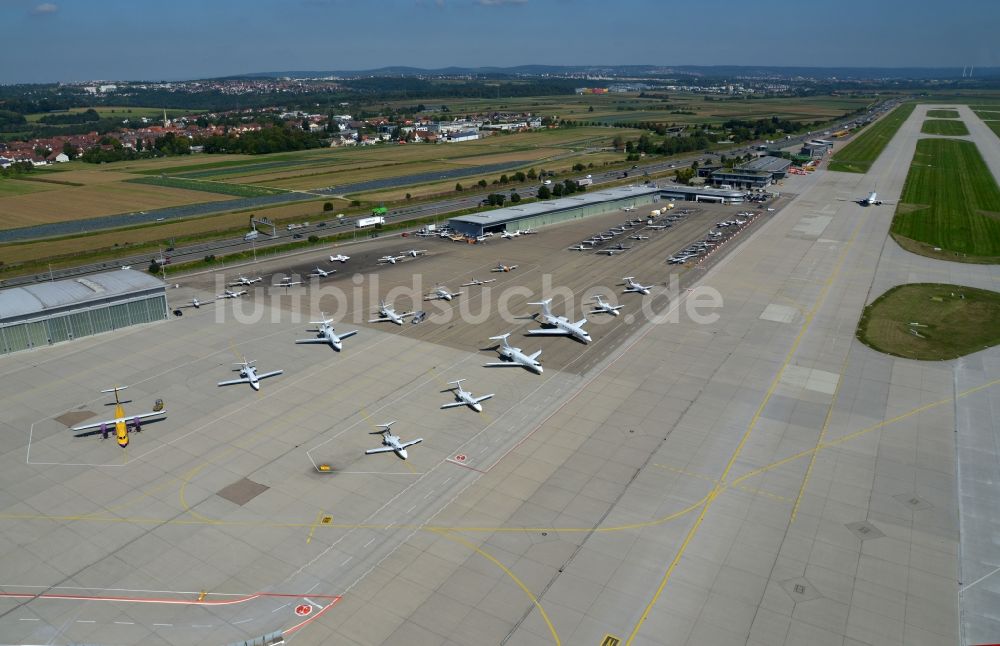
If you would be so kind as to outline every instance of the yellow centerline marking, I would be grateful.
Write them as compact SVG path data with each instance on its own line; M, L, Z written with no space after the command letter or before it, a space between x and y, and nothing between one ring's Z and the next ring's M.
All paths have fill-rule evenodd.
M657 589L638 620L626 641L626 646L631 646L639 632L662 593L685 552L701 525L711 505L726 487L726 480L782 378L787 367L791 362L805 334L819 309L824 302L830 288L840 272L864 220L859 220L855 226L849 239L841 252L832 272L824 283L817 300L809 311L783 361L781 367L772 380L765 395L727 463L717 483L708 496L698 516L686 535L673 559L665 572Z
M517 584L538 610L542 618L546 624L557 646L561 646L561 642L557 632L551 620L537 598L531 591L510 569L489 553L462 537L453 535L444 530L431 530L443 537L463 545L493 563L498 567Z
M323 520L326 512L320 511L315 521L311 524L310 530L306 539L306 544L310 543L317 527Z

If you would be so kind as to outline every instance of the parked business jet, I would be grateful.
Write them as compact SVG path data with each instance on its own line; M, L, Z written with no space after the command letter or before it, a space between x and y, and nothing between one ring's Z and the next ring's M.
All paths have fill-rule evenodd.
M648 295L652 286L644 286L634 281L634 277L625 277L624 279L626 288L623 293L640 293L646 295Z
M543 373L543 368L538 360L542 350L540 350L530 355L525 355L520 348L509 345L508 340L510 332L499 336L490 337L491 340L499 340L503 342L497 349L500 357L506 361L486 363L483 367L505 367L516 366L523 367L539 375Z
M400 437L391 434L390 427L397 422L394 420L385 424L376 425L383 428L379 431L371 432L370 434L382 435L382 447L365 451L366 455L379 453L394 452L401 459L406 460L408 456L406 449L411 446L423 442L423 437L418 439L406 442L401 442Z
M260 380L278 375L283 374L283 370L278 370L258 375L254 366L255 360L247 361L244 356L244 361L233 364L240 367L233 369L240 373L240 378L220 382L216 385L221 386L248 383L256 391L260 391Z
M457 401L442 405L440 409L445 409L463 406L467 406L477 412L482 412L483 408L481 402L494 397L494 393L479 397L474 397L472 393L463 389L460 384L466 379L460 379L448 383L454 386L442 392L453 391Z
M354 330L338 335L335 330L331 325L334 319L327 319L324 313L321 312L322 321L311 321L310 324L319 326L308 330L317 332L316 338L295 340L295 344L309 344L324 343L328 345L338 352L342 350L342 340L356 334L359 330Z
M551 327L527 331L527 335L563 335L570 336L586 344L590 343L592 339L582 326L587 322L586 318L573 322L566 317L552 315L550 308L551 299L546 299L540 302L528 303L530 305L540 305L543 309L540 322L544 325Z

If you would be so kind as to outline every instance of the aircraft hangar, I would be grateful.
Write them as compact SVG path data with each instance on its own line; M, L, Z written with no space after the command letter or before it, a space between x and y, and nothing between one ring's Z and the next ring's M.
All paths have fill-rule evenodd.
M0 290L0 355L39 347L126 327L166 319L168 314L164 282L146 273L129 269L122 269L78 278L61 280Z
M660 190L654 186L625 186L584 193L578 193L568 197L516 205L504 208L450 218L449 225L459 233L477 237L489 232L503 232L510 224L517 228L532 228L607 213L631 206L639 206L651 204L659 199Z

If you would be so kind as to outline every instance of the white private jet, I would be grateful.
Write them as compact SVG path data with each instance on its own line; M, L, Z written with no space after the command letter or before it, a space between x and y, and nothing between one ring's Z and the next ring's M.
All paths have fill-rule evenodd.
M540 305L543 309L541 317L541 324L551 327L527 331L527 335L563 335L570 336L586 344L590 343L592 339L582 326L587 322L586 318L573 322L565 317L552 315L549 305L552 299L546 299L540 302L528 303L530 305Z
M214 301L203 302L196 298L192 298L189 304L180 306L180 307L185 308L189 308L187 307L198 309L202 306L212 304Z
M878 206L884 203L878 199L877 192L873 190L873 191L869 193L867 197L856 201L860 206Z
M491 340L502 340L502 345L497 348L499 354L505 361L486 363L483 367L507 367L514 366L523 367L539 375L543 373L543 368L538 360L542 351L540 350L530 355L525 355L520 348L510 346L507 340L511 333L507 333L499 336L490 337Z
M664 225L649 225L648 224L647 229L654 230L662 230L670 227L672 225L666 224L662 224Z
M436 300L440 300L451 301L456 296L463 294L463 292L452 293L446 288L442 286L437 286L433 292L432 292L424 298L425 301Z
M223 294L216 296L217 300L220 299L228 299L237 298L247 294L248 292L247 290L233 291L226 289Z
M482 412L483 408L480 403L495 396L491 394L479 397L474 397L472 393L463 389L460 384L466 379L460 379L448 383L454 386L442 392L453 391L457 401L445 404L439 408L445 409L463 406L467 406L477 412Z
M394 452L401 459L405 460L408 456L406 448L419 443L423 441L423 437L418 439L406 442L401 442L400 437L391 434L390 427L397 422L394 420L385 424L376 425L383 428L379 431L372 432L369 434L382 435L382 447L365 451L366 455L379 453Z
M636 234L631 236L628 238L635 240L648 240L650 236L645 236L638 234Z
M240 373L240 378L220 382L216 385L221 386L248 383L256 391L260 391L260 380L278 375L283 374L283 370L278 370L258 375L254 366L255 360L247 361L244 356L244 361L233 364L240 367L233 369Z
M381 264L396 264L397 262L406 258L406 255L402 255L398 256L387 255L379 258L377 262Z
M263 279L260 277L250 278L240 275L237 279L229 284L231 286L249 286L256 283L261 281Z
M428 250L411 249L403 252L404 256L414 257L415 258L421 255L428 253Z
M336 255L332 255L328 258L330 262L338 262L345 263L351 257L343 254L338 254Z
M272 285L278 287L290 288L291 286L300 285L302 281L294 281L291 277L287 276L281 279L281 282Z
M504 230L501 234L501 239L512 239L517 237L521 235L521 231L513 231L513 232Z
M635 210L636 207L633 204L632 206L624 207L623 206L622 211L627 212L629 212Z
M622 244L618 244L618 245L599 250L594 253L601 254L611 256L618 254L623 253L632 247L626 247Z
M310 277L321 277L319 278L327 277L331 275L337 271L335 270L324 270L317 267L310 273Z
M585 242L571 247L570 246L569 250L586 251L592 250L592 246L587 246L594 243L590 243Z
M639 293L644 295L648 295L652 286L646 286L635 282L634 277L623 277L624 283L626 288L622 293Z
M501 263L498 263L498 265L490 271L495 272L510 272L517 269L518 265L505 265Z
M379 317L368 321L369 323L390 321L398 325L402 326L406 317L413 316L414 312L406 312L401 314L397 314L391 305L386 304L384 300L380 300L380 305L378 311Z
M623 305L614 306L604 301L600 295L596 295L592 298L595 305L594 309L590 312L591 314L606 313L616 317L620 315L619 310L623 309Z
M529 235L538 234L537 230L529 228L524 230L520 230L516 231L521 235Z
M310 324L319 326L308 330L317 332L316 338L308 339L300 339L295 341L296 344L310 344L323 343L327 344L339 353L342 349L342 340L356 334L359 330L354 330L338 335L335 330L331 325L333 319L327 319L325 313L321 312L322 321L311 321Z
M463 287L468 286L479 286L497 281L494 279L480 280L473 277L471 281L462 285Z

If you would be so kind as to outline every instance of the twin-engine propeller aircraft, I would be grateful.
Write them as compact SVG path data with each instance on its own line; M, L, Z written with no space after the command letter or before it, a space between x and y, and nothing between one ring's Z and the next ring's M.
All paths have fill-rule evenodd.
M539 375L543 373L543 368L538 360L542 351L540 350L530 355L525 355L520 348L510 346L507 340L511 333L507 333L499 336L490 337L491 340L502 340L502 345L497 348L499 356L506 361L486 363L483 367L507 367L514 366L523 367Z
M254 366L255 360L247 361L244 356L244 361L233 364L240 367L233 369L240 373L240 378L226 381L219 382L217 385L222 386L247 383L256 391L260 391L260 380L282 374L284 370L278 370L258 375Z
M634 277L623 277L624 283L626 288L623 293L640 293L646 295L648 295L652 286L646 286L635 282Z
M379 258L377 262L381 264L396 264L397 262L406 258L406 255L392 256L394 255L387 255Z
M338 262L345 263L351 257L343 254L338 254L336 255L331 255L329 258L330 262Z
M518 265L505 265L501 263L498 263L498 265L490 271L495 272L510 272L517 269Z
M242 275L240 275L237 279L229 284L231 286L249 286L258 282L263 281L261 277L248 278Z
M440 409L445 409L463 406L467 406L477 412L482 412L483 408L480 403L495 396L491 394L479 397L474 397L472 393L463 389L460 384L466 379L460 379L448 383L454 386L442 392L453 391L457 401L442 405Z
M123 449L129 445L129 431L141 432L141 421L148 418L165 416L166 409L133 415L125 415L122 403L118 396L118 392L127 388L127 386L115 387L100 392L105 393L114 393L115 399L115 415L114 419L73 427L72 431L77 432L76 437L82 437L102 433L102 439L106 439L113 428L117 442Z
M226 289L224 292L216 297L218 301L218 299L228 299L237 298L245 295L249 292L247 290L233 291Z
M311 278L312 277L317 277L322 278L327 277L331 275L337 271L335 270L324 270L318 267L317 267L309 274Z
M394 452L401 459L406 460L408 456L406 449L411 446L423 441L423 437L406 442L401 442L399 436L391 434L390 427L397 422L394 420L385 424L377 424L383 430L371 432L370 434L382 434L382 447L365 451L366 455L379 453Z
M553 315L549 307L552 299L546 299L540 302L528 303L530 305L540 305L543 309L540 322L549 327L527 331L527 335L559 335L570 336L586 344L590 343L592 339L582 326L588 322L586 318L574 322L565 317Z
M413 316L414 312L406 312L399 314L395 312L394 308L383 300L380 300L380 305L378 310L377 310L379 317L368 321L369 323L390 321L398 325L403 325L405 318Z
M411 249L404 252L403 253L404 256L414 257L415 258L421 255L428 253L428 250L418 249Z
M295 341L296 344L318 344L320 343L327 344L339 353L342 349L342 340L356 334L359 330L354 330L338 335L335 330L331 325L333 319L327 319L325 313L321 312L322 321L311 321L310 324L319 326L308 331L317 331L317 337L309 339L300 339Z
M441 300L450 301L455 297L464 293L462 292L453 293L443 286L437 286L434 291L427 295L424 299L425 301L434 300Z
M619 310L623 309L624 305L612 305L604 301L599 294L593 297L593 301L595 304L594 309L590 312L591 314L606 313L616 317L620 315Z

